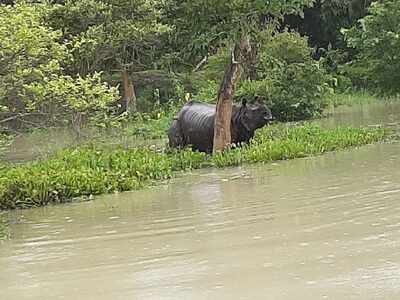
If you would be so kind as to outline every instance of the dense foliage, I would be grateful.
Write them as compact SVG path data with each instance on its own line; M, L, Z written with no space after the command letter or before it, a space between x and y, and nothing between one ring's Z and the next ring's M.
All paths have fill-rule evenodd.
M6 168L0 171L0 209L24 208L68 201L73 197L94 195L135 189L151 181L168 179L181 171L211 166L220 167L236 165L248 162L265 162L319 154L324 152L348 148L378 141L384 138L388 134L382 129L355 129L349 128L323 129L315 125L293 126L282 126L265 128L260 131L251 145L235 149L213 156L207 156L203 153L189 151L167 152L161 149L148 148L120 149L112 150L93 147L81 148L63 151L53 158L48 160L35 162L21 166Z
M252 50L245 64L245 70L236 98L263 101L269 104L277 118L284 121L312 118L319 115L326 105L327 95L335 91L344 92L356 88L368 88L385 93L397 93L399 15L399 1L341 0L292 0L288 1L240 0L236 1L206 0L185 1L169 0L100 0L22 1L1 1L0 6L0 131L13 132L39 127L69 125L78 128L89 122L104 126L117 123L126 118L120 113L137 109L141 112L150 112L161 105L179 103L193 96L203 101L215 101L215 96L234 43L243 35L250 37ZM351 27L344 36L340 33L342 28ZM130 119L133 123L141 119L136 117ZM131 85L132 95L126 92ZM128 102L130 96L136 103Z
M178 56L184 62L194 63L206 55L215 53L220 47L233 40L237 39L239 35L246 33L257 37L257 33L267 25L276 23L274 19L279 18L286 14L300 14L304 8L312 5L315 0L291 0L287 1L275 0L266 1L262 0L238 0L234 1L226 0L198 0L194 1L186 0L167 0L165 10L166 22L172 26L175 30L172 35L175 49Z
M168 32L168 26L158 22L160 12L157 5L158 1L142 0L127 1L123 0L104 0L100 1L88 0L71 0L62 5L55 6L47 17L48 21L53 28L62 30L64 40L71 40L68 44L75 60L69 67L69 71L84 75L99 71L107 71L112 74L111 69L120 69L124 67L134 71L151 68L157 52L155 48L160 46L160 38L164 32Z
M302 38L299 34L290 32L284 32L276 35L272 38L267 40L261 49L259 61L257 65L257 75L255 79L244 81L238 92L238 98L255 99L262 100L270 106L273 114L280 121L301 120L319 116L322 112L326 104L325 97L331 89L330 84L331 79L326 72L321 66L319 62L312 59L312 49L308 46L306 38Z
M384 1L376 2L370 7L368 15L359 21L357 25L348 30L343 30L349 46L354 47L359 53L355 61L350 64L347 69L354 82L369 88L377 89L382 93L397 94L400 92L400 55L400 2L395 0L386 0Z
M10 124L13 129L28 128L40 125L59 125L74 119L77 113L87 114L91 112L105 111L107 104L117 101L117 94L115 89L103 84L98 74L89 75L83 78L79 75L69 76L64 75L64 67L73 61L71 54L66 44L59 42L62 35L60 31L54 30L45 23L45 18L52 8L45 4L38 4L32 5L22 4L12 7L0 6L0 110L1 115L0 124Z
M309 47L307 39L294 32L285 31L276 35L267 30L260 33L258 56L254 59L255 67L248 70L239 86L236 97L237 102L243 100L252 101L256 100L266 103L270 108L275 118L281 121L303 120L319 116L325 107L327 94L332 92L333 80L322 66L321 61L315 61L312 57L313 49ZM215 101L217 88L229 55L228 50L224 49L212 57L202 73L198 93L194 96L200 100L208 102Z
M305 9L302 16L287 15L285 18L284 24L304 35L308 36L312 45L318 48L322 48L326 49L330 46L336 48L343 48L345 45L343 38L340 32L341 29L350 27L355 24L357 20L365 16L368 8L372 1L373 0L316 0L313 6Z

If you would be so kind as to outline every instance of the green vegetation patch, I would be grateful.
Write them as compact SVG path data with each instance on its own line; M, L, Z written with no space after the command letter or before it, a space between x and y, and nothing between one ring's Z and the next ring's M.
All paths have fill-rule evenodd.
M4 153L8 148L12 141L12 137L8 135L0 134L0 159ZM1 164L0 167L1 169Z
M221 167L238 165L243 163L266 162L303 157L376 142L385 138L389 134L386 130L378 128L365 129L353 128L324 129L315 125L308 124L300 126L289 126L285 125L271 126L260 130L251 144L240 148L235 148L214 156L210 156L189 150L179 151L147 147L128 149L106 149L93 146L73 149L62 151L52 159L30 163L22 166L8 167L0 170L0 209L23 208L46 205L50 203L61 203L77 197L96 195L137 189L148 183L172 178L177 172L206 167Z
M328 97L328 102L334 106L337 107L343 105L349 106L358 105L369 104L374 103L378 103L382 97L379 97L372 94L366 91L354 91L350 92L334 94L333 94Z
M1 213L0 216L0 243L3 240L7 239L9 236L8 226L5 216L4 217Z

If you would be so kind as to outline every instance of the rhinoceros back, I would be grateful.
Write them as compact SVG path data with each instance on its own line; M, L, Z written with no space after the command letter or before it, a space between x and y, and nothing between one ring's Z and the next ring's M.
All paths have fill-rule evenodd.
M196 150L212 153L214 131L215 105L195 102L188 102L182 109L178 116L178 120L183 137L185 145L191 145Z

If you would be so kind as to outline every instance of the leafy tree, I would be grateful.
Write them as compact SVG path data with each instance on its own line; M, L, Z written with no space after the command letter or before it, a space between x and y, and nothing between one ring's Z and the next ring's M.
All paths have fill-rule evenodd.
M51 30L44 25L43 19L48 10L47 5L38 5L34 6L26 5L17 5L13 7L0 6L0 105L3 111L2 124L11 121L16 121L29 113L27 109L28 104L24 95L26 85L35 82L41 82L53 75L61 74L62 70L61 63L68 58L68 53L65 46L57 42L61 36L61 32Z
M29 128L43 124L59 124L66 120L71 120L78 113L87 113L101 109L105 110L104 103L116 100L116 95L114 90L104 86L99 80L98 75L85 78L65 77L63 66L72 59L68 48L60 42L62 36L61 32L46 26L45 19L52 9L48 4L29 4L23 3L12 6L0 6L0 115L0 125L9 129ZM59 93L60 89L63 89L64 93Z
M174 28L173 40L173 44L178 56L185 63L189 62L193 65L203 57L209 54L213 54L222 46L226 45L227 41L237 41L241 34L255 34L265 27L266 25L274 22L274 18L280 18L286 14L297 14L302 13L304 7L311 6L315 0L294 0L286 1L274 0L270 1L260 0L238 0L234 1L226 0L166 0L165 16L164 20Z
M116 101L118 94L116 88L111 88L106 84L101 81L101 74L96 73L93 75L89 75L84 78L80 77L74 78L65 75L59 76L54 76L42 82L34 82L26 86L26 90L27 96L32 100L29 105L29 109L33 111L52 112L52 115L56 115L58 119L72 125L76 132L80 135L80 131L83 124L89 121L95 121L97 125L103 125L97 116L109 113L110 105ZM60 125L60 121L54 123ZM103 119L107 119L106 115Z
M368 8L372 1L373 0L317 0L314 6L304 10L303 16L293 15L286 16L283 24L288 27L297 31L303 35L308 36L312 46L326 49L331 46L334 48L345 48L345 44L340 33L341 28L348 28L355 24L358 19L365 16Z
M349 46L355 48L359 53L356 60L347 69L353 77L359 78L364 78L364 82L370 87L375 88L385 93L396 94L400 92L400 58L399 54L400 50L400 2L396 0L386 0L373 3L369 10L369 15L361 19L355 26L348 30L343 30L347 42Z
M256 62L256 76L250 80L246 79L239 83L235 97L236 101L246 100L250 102L256 100L266 103L271 110L274 117L281 121L303 120L318 116L326 106L325 96L332 91L334 80L325 70L322 66L322 61L316 61L312 58L313 49L309 47L307 38L301 37L298 33L286 31L276 34L267 31L260 34L260 46L259 55ZM199 92L195 97L202 101L215 102L219 79L224 70L222 62L226 62L229 56L227 49L222 49L219 53L211 57L208 64L202 72L202 79L199 85Z
M71 40L70 45L75 59L71 73L88 74L97 71L105 71L110 75L110 70L118 70L122 75L123 89L126 109L136 110L135 95L133 85L128 76L128 72L142 71L149 68L154 68L156 49L159 45L161 35L168 31L168 27L158 21L160 12L156 0L104 0L100 1L88 0L69 0L63 5L58 6L54 11L50 19L54 26L63 30L65 39Z

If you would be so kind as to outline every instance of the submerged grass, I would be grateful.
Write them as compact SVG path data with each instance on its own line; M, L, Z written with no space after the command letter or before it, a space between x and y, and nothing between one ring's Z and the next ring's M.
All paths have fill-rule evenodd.
M0 216L0 242L8 238L9 236L9 232L6 219L1 213Z
M212 156L188 150L180 151L172 151L150 147L145 147L129 149L107 149L91 146L66 150L59 153L52 159L30 163L24 165L0 169L0 209L24 208L68 201L76 197L88 196L137 189L153 181L165 180L174 176L178 172L205 167L221 167L238 165L243 163L266 162L320 154L326 152L377 142L388 136L387 130L376 128L364 129L350 128L324 129L315 125L308 124L300 126L289 126L283 125L267 127L259 131L256 137L250 145L234 149Z
M346 106L363 105L382 102L382 101L387 102L394 102L399 100L399 96L393 96L389 97L385 96L379 96L375 95L368 91L362 90L358 91L355 91L343 93L339 93L330 95L328 99L328 103L329 103L335 107L340 106Z
M329 103L336 107L342 105L349 106L365 104L369 104L379 102L380 100L378 97L366 91L352 91L354 92L340 93L334 94L330 96L329 97Z
M4 153L11 143L12 141L12 137L8 135L0 134L0 159L1 159ZM1 164L0 167L1 169Z

